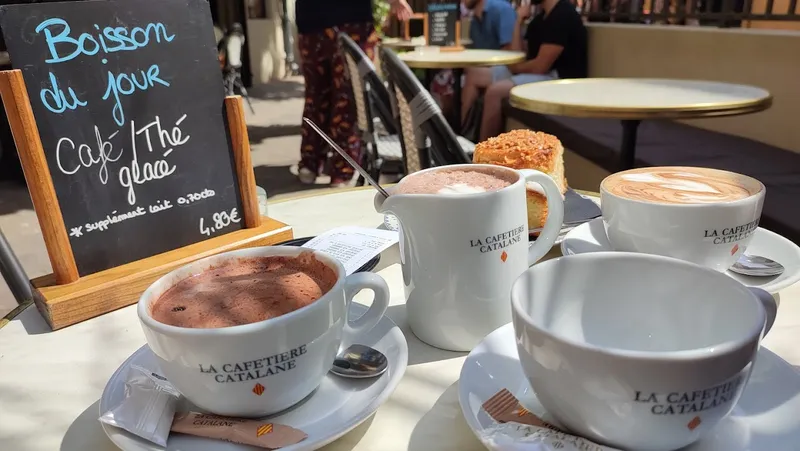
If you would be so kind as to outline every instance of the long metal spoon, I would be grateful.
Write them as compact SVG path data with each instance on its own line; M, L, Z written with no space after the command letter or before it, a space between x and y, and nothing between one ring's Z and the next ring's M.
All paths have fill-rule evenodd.
M354 344L346 349L336 357L330 371L335 374L343 377L360 379L380 376L388 369L388 360L384 354L368 346L359 344Z
M733 272L744 275L760 277L770 277L779 275L783 273L785 269L783 265L775 261L765 257L745 254L744 253L730 269Z
M380 186L378 182L371 177L370 174L353 159L310 119L304 117L303 120L308 124L336 151L355 169L374 187L385 197L389 198L389 193Z

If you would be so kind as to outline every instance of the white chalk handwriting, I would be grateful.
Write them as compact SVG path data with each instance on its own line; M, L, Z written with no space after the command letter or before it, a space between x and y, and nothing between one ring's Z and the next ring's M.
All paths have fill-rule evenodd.
M208 198L215 196L215 191L210 189L204 189L203 191L195 193L189 193L184 196L176 198L179 205L186 205Z
M239 223L241 219L238 215L237 208L234 208L229 211L223 211L215 213L212 216L213 226L204 226L204 218L200 217L199 228L202 235L211 236L213 232L224 229L233 223Z

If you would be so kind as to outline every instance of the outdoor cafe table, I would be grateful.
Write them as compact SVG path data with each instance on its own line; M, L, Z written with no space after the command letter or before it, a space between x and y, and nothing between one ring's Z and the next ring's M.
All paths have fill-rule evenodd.
M29 307L0 330L0 449L12 451L111 451L117 448L105 437L98 420L98 402L107 381L120 364L146 342L134 308L128 307L51 333L35 308ZM458 401L458 380L465 354L438 350L419 341L408 328L404 308L390 308L389 317L400 326L408 342L409 366L397 389L372 418L340 439L322 449L329 451L482 451L483 447L470 430L462 416ZM294 199L268 205L270 214L277 219L293 225L296 237L316 235L334 227L349 225L377 227L384 218L373 210L374 189L366 188ZM780 292L779 316L763 345L794 365L800 364L800 285L797 284ZM404 297L397 245L382 254L377 271L390 285L392 306L403 306ZM355 299L364 303L369 298L369 293L363 293Z
M400 51L413 50L418 47L426 46L426 42L424 37L417 37L409 39L393 38L389 37L387 38L382 38L380 42L381 46ZM461 39L460 44L463 46L470 46L473 42L469 39Z
M621 120L623 130L620 155L620 170L634 168L637 132L641 119L685 119L730 116L754 113L768 109L772 103L771 94L766 90L752 86L710 81L634 78L587 78L557 80L525 84L511 88L510 106L535 113L588 118L611 118Z
M426 69L426 89L430 89L431 76L433 70L452 69L453 73L453 111L450 123L456 133L460 133L462 104L461 97L461 81L464 69L468 67L495 66L515 64L525 60L525 56L523 52L496 50L468 49L457 51L439 51L435 48L426 47L415 51L402 53L397 56L412 69Z

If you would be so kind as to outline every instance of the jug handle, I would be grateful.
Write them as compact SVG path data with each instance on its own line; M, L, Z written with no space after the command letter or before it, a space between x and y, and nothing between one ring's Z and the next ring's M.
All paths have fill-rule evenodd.
M528 254L528 265L531 266L549 252L553 246L561 231L564 213L563 198L561 191L554 181L550 176L539 171L528 169L519 170L526 182L533 182L539 184L544 190L548 209L548 213L544 228L534 243L529 249Z
M766 317L766 321L763 332L763 336L766 336L771 329L776 319L778 306L776 300L772 294L762 289L755 287L747 287L763 305Z

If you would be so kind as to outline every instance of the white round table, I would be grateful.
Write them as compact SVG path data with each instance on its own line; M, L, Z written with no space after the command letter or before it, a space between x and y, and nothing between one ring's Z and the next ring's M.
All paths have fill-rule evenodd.
M461 102L461 79L465 67L496 66L515 64L525 60L525 54L521 52L498 50L466 49L458 51L441 51L436 47L425 47L411 52L402 53L397 56L411 68L426 70L426 89L430 89L430 84L432 80L432 70L449 69L453 70L453 113L450 119L451 127L458 133L460 132L462 103Z
M511 89L509 102L513 107L538 113L576 117L609 118L621 119L623 130L620 159L620 170L633 168L635 159L636 135L640 121L646 119L679 119L728 116L754 113L768 109L773 101L770 93L762 88L751 86L710 81L633 78L586 78L557 80L520 85Z
M391 38L382 38L379 45L396 50L412 50L418 47L426 46L426 41L424 36L412 38L411 39ZM461 39L460 44L464 46L470 46L473 42L469 39Z
M117 449L105 436L98 422L98 400L108 379L121 363L145 342L134 307L122 309L51 333L35 308L29 308L0 330L0 435L3 439L2 449L12 451L110 451ZM372 418L342 438L322 449L329 451L401 451L414 450L447 451L484 451L483 447L468 428L461 414L457 396L458 379L465 354L438 350L419 341L407 327L404 308L390 308L389 317L402 328L408 342L410 359L407 371L396 391ZM274 218L294 225L295 237L315 235L335 227L349 225L376 227L382 223L382 215L375 213L372 204L374 190L366 188L271 203L268 210ZM800 347L795 345L800 337L800 283L781 292L780 314L764 345L794 365L800 364ZM404 298L397 246L383 253L377 272L389 282L392 306L403 306ZM363 302L370 297L365 293L356 298Z

